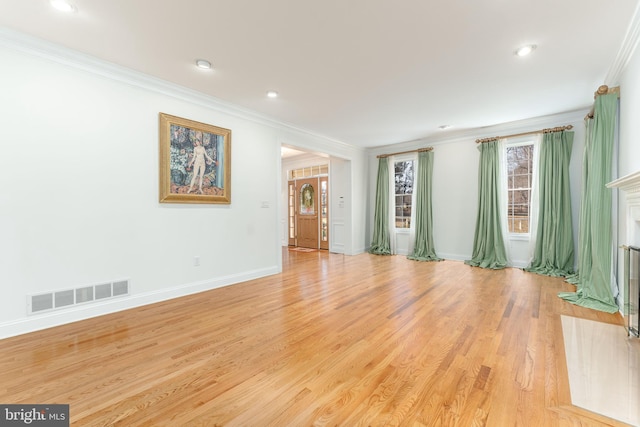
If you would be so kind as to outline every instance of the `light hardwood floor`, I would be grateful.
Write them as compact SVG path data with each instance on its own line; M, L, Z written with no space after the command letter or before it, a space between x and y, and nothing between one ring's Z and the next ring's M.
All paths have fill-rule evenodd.
M421 263L398 256L345 256L323 252L304 253L285 251L282 274L0 341L0 403L69 403L73 426L323 426L593 426L622 424L570 405L560 314L621 325L621 317L584 309L559 300L556 293L574 288L560 279L529 274L515 268L496 271L470 267L456 261Z

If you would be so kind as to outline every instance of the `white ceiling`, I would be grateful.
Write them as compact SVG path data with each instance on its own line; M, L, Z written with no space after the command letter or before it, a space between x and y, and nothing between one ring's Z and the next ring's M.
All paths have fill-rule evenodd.
M637 0L325 0L318 2L299 0L74 0L78 12L67 15L50 8L48 0L0 0L0 25L187 87L287 123L349 144L370 147L424 138L440 132L439 125L453 125L452 130L470 129L586 108L593 102L593 94L612 68L636 8ZM532 55L522 58L513 55L516 48L530 42L538 46ZM212 62L214 71L196 69L194 59L204 58ZM278 90L280 98L266 98L266 90Z
M281 156L283 159L286 158L290 158L298 156L305 154L305 151L301 151L296 149L284 146L282 146L281 149Z

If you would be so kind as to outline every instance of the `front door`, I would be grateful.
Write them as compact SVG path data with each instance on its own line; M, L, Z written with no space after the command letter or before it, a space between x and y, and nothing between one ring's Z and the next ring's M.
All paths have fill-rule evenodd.
M297 246L302 247L317 249L319 248L319 205L318 201L319 189L319 182L318 178L309 178L307 179L301 179L296 181L297 227Z

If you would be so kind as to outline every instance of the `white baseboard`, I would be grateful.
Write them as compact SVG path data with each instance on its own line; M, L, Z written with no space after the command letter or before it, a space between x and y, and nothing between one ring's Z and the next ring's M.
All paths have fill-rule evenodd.
M363 253L367 251L368 250L364 247L360 247L355 249L348 255L358 255Z
M465 261L471 259L471 255L464 255L445 253L441 253L436 250L436 254L441 258L446 260Z
M509 267L513 267L516 268L523 269L529 266L530 263L528 261L524 260L512 260L510 264L509 263Z
M74 306L70 308L33 315L13 321L0 324L0 339L6 338L100 316L184 296L240 283L246 281L268 276L279 273L277 266L270 267L204 281L191 283L160 290L127 296L89 305Z

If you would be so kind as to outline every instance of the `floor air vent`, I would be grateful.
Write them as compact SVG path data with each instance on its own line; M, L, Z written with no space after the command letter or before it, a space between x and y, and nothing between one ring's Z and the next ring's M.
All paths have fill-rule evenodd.
M27 301L27 308L28 314L34 314L71 307L75 305L84 304L115 298L129 294L129 280L120 280L117 281L82 287L33 295L29 295Z

